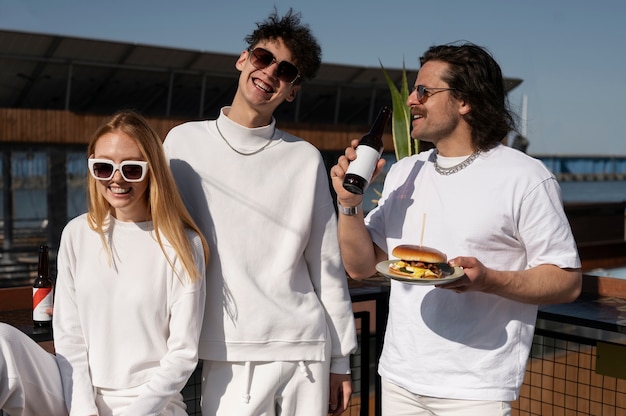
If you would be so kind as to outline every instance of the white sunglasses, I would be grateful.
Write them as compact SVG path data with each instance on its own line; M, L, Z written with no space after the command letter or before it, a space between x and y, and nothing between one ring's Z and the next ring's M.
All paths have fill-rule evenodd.
M144 180L148 169L148 162L144 161L127 160L117 164L108 159L101 159L89 158L88 163L89 171L94 178L98 180L108 180L112 179L116 171L119 171L123 179L127 182L140 182Z

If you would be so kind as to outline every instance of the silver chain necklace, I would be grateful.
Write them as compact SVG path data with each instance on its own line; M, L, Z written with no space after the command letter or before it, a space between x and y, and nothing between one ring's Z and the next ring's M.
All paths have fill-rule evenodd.
M438 174L447 176L458 172L462 170L471 164L477 158L481 151L476 151L469 156L465 160L458 164L448 168L444 168L440 166L437 162L437 156L435 156L435 162L434 164L435 170Z
M268 140L268 142L258 149L248 153L240 151L235 148L230 144L221 131L219 127L217 119L216 120L216 127L219 134L224 141L228 146L230 148L235 152L243 156L250 156L259 153L268 147L271 143L275 133L276 129L274 129L274 131L271 136Z

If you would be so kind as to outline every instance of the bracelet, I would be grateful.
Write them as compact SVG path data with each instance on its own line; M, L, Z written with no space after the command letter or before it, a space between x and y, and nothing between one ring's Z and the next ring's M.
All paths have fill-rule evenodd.
M356 206L350 207L345 207L337 203L338 212L344 215L349 216L353 216L357 214L362 208L362 203L360 203Z

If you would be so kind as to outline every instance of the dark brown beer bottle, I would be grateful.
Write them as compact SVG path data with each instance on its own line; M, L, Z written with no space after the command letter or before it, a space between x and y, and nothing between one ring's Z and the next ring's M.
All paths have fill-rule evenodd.
M357 158L351 162L346 173L343 183L344 188L352 193L361 195L367 187L375 169L377 163L383 152L383 144L382 137L387 124L392 112L390 108L385 105L380 111L369 132L361 138L356 149Z
M33 288L33 322L35 327L50 327L52 318L47 311L53 309L53 282L50 275L48 247L42 244L39 248L38 270L38 274L34 281Z

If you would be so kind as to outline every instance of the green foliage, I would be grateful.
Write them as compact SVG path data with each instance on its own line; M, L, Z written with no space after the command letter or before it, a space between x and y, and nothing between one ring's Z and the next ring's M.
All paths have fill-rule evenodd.
M380 64L390 91L392 99L392 133L396 160L418 153L419 149L419 141L411 138L410 132L411 120L410 110L406 103L408 98L409 93L405 66L403 61L403 69L400 90L393 82L381 62Z

